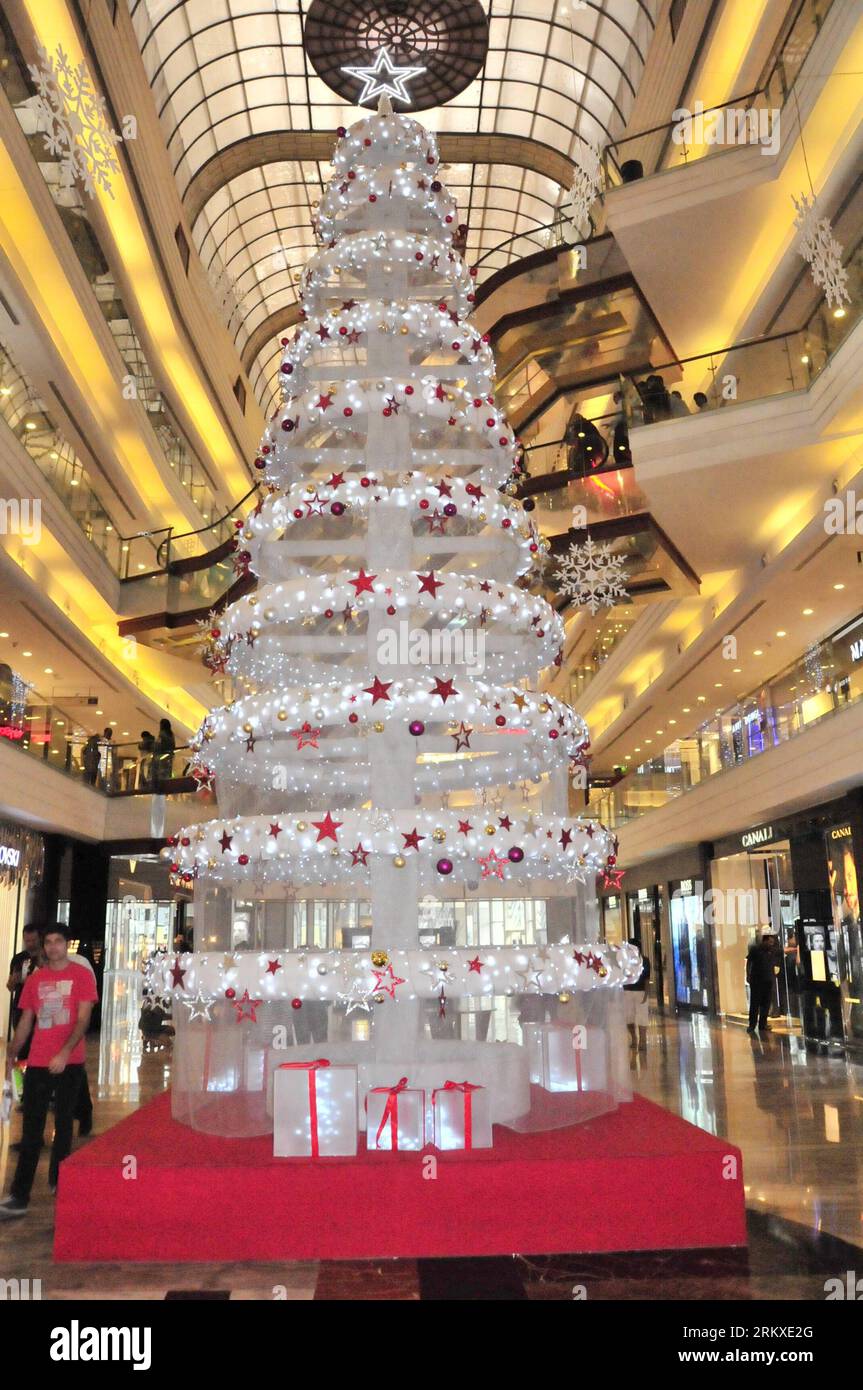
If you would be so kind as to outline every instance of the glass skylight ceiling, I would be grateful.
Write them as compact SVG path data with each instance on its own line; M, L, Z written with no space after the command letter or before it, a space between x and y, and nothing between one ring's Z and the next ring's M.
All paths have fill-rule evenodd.
M207 161L256 136L271 136L258 167L231 175L202 206L192 231L262 406L272 408L280 316L288 317L296 302L295 283L315 244L309 219L329 172L328 162L291 160L291 132L330 132L359 118L362 109L347 105L317 77L301 46L305 0L128 0L182 196ZM571 157L582 137L603 145L623 132L651 37L658 0L490 0L482 0L489 19L489 51L482 74L446 107L421 112L422 122L439 133L517 136ZM567 191L557 182L530 169L488 162L479 139L476 162L448 166L442 175L458 199L460 218L469 225L467 260L480 263L480 278L548 243L544 232ZM273 329L259 344L249 340L267 321ZM273 135L283 135L284 159L273 147Z

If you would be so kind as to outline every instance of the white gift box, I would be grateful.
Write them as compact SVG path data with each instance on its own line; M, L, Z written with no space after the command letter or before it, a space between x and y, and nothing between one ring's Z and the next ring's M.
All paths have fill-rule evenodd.
M426 1096L424 1090L407 1088L403 1078L396 1086L373 1088L367 1094L365 1103L367 1118L367 1147L369 1151L376 1149L421 1150L425 1145L425 1112Z
M608 1090L608 1065L606 1033L602 1028L580 1024L546 1023L525 1025L523 1030L528 1057L530 1081L550 1091L598 1092Z
M357 1153L358 1117L358 1068L353 1065L331 1065L327 1062L282 1063L273 1074L274 1157L351 1156Z
M434 1116L434 1146L442 1150L469 1150L492 1147L493 1143L488 1091L483 1086L472 1086L468 1083L448 1083L443 1087L435 1089L432 1093L432 1105Z

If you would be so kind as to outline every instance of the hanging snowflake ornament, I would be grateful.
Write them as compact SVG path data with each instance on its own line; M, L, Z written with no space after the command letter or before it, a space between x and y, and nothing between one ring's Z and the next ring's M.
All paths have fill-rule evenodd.
M814 283L823 290L829 307L842 305L843 301L849 303L851 298L847 288L848 275L842 263L843 248L835 238L829 219L818 215L817 201L813 194L811 201L804 192L799 199L791 195L797 214L794 224L800 234L797 246L800 255L810 264Z
M607 543L597 544L589 537L581 544L573 545L558 563L559 587L573 602L595 614L602 606L611 607L626 596L626 574L624 557L614 554Z
M583 140L574 157L574 171L573 180L569 193L566 208L575 233L579 238L588 235L590 231L590 209L602 190L601 149L594 143Z
M47 152L59 160L61 185L68 188L79 180L90 197L94 197L97 186L113 198L111 176L120 172L120 166L114 150L123 138L109 127L105 114L106 100L96 93L84 61L74 67L62 46L58 44L54 59L43 46L39 46L39 63L28 67L37 89L36 111L43 129Z

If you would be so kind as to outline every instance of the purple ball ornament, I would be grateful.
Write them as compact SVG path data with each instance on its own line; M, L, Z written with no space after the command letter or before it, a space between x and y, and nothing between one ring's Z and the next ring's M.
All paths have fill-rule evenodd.
M457 515L457 506L453 503L447 503L443 509L445 516L450 517Z
M524 852L522 848L518 846L512 846L508 852L508 859L514 863L520 863L524 858Z
M343 515L345 510L345 504L339 501L334 501L331 505L330 509L332 514L337 517Z
M436 867L438 872L445 877L453 872L453 865L452 861L446 858L442 858L437 861Z
M425 724L420 720L412 720L409 725L409 732L415 737L419 737L425 733Z

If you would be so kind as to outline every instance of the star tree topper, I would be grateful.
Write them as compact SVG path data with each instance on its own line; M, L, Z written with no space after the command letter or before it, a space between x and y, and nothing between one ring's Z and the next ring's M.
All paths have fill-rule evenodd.
M378 49L373 66L343 66L340 70L364 83L363 89L357 99L356 105L362 105L382 95L410 104L411 98L405 84L426 71L425 66L399 67L392 62L386 47Z

